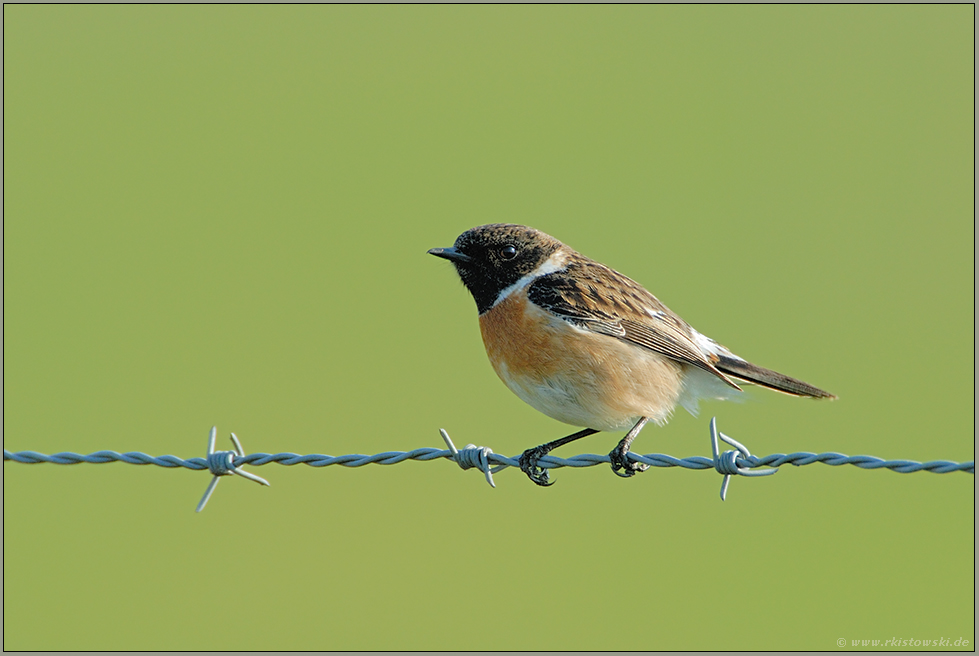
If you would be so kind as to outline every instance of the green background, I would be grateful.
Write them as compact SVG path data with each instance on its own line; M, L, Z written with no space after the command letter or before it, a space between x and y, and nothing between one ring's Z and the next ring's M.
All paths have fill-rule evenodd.
M203 455L210 426L238 434L247 451L346 454L442 446L436 429L509 455L574 430L537 413L506 390L485 360L473 303L447 263L424 254L474 225L502 221L531 224L640 281L694 326L747 358L835 392L837 403L805 401L757 390L746 404L705 403L698 419L679 410L668 428L648 428L635 444L638 452L709 456L708 418L757 454L832 451L920 461L974 459L973 6L368 7L4 6L4 447L13 450ZM497 474L495 491L478 474L444 461L358 468L254 467L273 487L226 479L202 515L192 512L209 479L207 473L125 465L4 465L4 649L837 649L837 640L974 638L974 477L807 466L762 479L736 479L722 504L717 473L661 468L624 481L604 467L554 472L555 487L540 490L513 469ZM565 448L557 454L606 453L621 436L606 433Z

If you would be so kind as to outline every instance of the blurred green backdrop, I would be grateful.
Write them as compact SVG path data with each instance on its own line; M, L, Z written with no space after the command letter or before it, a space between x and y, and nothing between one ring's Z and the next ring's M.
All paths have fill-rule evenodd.
M836 392L838 403L808 402L758 390L746 404L704 403L699 419L680 411L668 427L646 429L635 447L642 453L709 455L708 417L755 452L829 451L921 460L974 458L973 6L416 7L8 6L4 6L4 448L11 450L203 454L210 425L238 433L248 451L347 454L442 446L436 429L509 455L573 431L525 406L496 379L482 351L474 305L448 264L424 254L477 224L501 221L531 224L638 280L694 325L744 356ZM357 468L253 467L273 488L227 479L202 515L192 512L209 478L205 473L123 465L4 465L4 649L837 649L837 640L974 638L974 477L808 466L764 479L735 479L727 503L718 500L719 475L670 468L622 481L605 468L555 471L556 487L539 489L513 470L498 474L495 491L476 473L443 461ZM559 451L607 453L620 436L599 435Z

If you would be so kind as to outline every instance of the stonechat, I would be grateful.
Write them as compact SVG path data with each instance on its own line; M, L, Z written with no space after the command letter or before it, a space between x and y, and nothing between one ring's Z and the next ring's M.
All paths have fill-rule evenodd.
M638 283L608 267L577 252L551 236L529 227L510 224L490 224L470 229L459 236L452 247L430 249L428 253L451 261L477 306L482 337L492 367L509 389L525 402L553 419L585 429L522 453L521 468L537 485L549 485L548 472L537 463L550 450L599 431L629 430L609 456L614 473L628 477L648 466L628 459L629 446L648 421L664 425L678 404L696 416L699 399L734 399L743 393L739 383L750 383L795 396L832 399L836 396L802 381L750 363L694 329Z

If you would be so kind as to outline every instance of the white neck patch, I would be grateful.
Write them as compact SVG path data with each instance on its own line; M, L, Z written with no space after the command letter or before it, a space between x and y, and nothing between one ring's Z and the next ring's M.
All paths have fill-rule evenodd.
M568 253L563 250L558 250L550 256L532 272L523 276L517 281L500 292L490 309L496 306L506 299L510 295L523 289L538 278L546 275L560 271L566 268Z

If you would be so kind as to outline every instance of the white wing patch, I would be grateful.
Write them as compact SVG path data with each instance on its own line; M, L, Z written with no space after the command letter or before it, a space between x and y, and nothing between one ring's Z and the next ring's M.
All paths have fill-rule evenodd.
M731 400L740 402L745 400L745 393L729 386L716 376L695 367L688 367L685 373L683 388L678 403L692 415L697 417L699 400L704 399ZM722 356L743 361L744 360L710 338L700 333L691 327L692 338L696 346L707 356Z
M712 339L691 328L692 336L694 342L699 349L706 355L723 356L743 361L743 359L733 353L726 348L716 342Z

